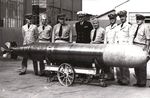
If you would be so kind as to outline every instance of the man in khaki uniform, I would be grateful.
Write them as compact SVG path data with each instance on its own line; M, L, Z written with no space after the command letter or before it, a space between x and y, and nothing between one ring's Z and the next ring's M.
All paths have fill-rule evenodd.
M92 22L93 28L91 31L90 38L91 36L91 40L90 44L103 44L104 42L104 37L105 31L101 26L100 28L99 21L96 17ZM101 69L100 86L101 85L102 87L106 87L107 85L105 81L104 80L104 70L105 66L102 66L105 64L100 63L98 59L97 61L97 58L95 58L94 63L95 63L96 71L98 74L100 71L100 67ZM88 76L87 79L86 81L92 80L91 79L90 80Z
M59 23L54 26L52 34L52 42L59 43L65 43L72 42L72 30L70 25L65 22L66 20L66 15L64 14L58 14L57 19L58 17L58 21Z
M115 42L115 34L116 32L115 31L117 26L116 21L116 17L118 16L114 13L108 15L110 23L106 28L105 31L105 35L104 44L114 44ZM112 67L107 67L105 68L106 78L108 80L114 80L115 79L114 76L114 68Z
M24 41L23 39L23 45L27 45L35 42L37 39L38 34L37 27L36 25L32 24L32 14L29 14L25 16L26 20L26 24L23 26L22 27L22 33ZM28 58L26 58L24 57L22 61L22 69L20 71L19 75L23 75L26 74L27 66L27 64ZM37 63L34 59L33 61L33 65L35 74L36 76L38 74Z
M99 25L99 20L96 18L95 18L92 23L94 28L93 29L91 32L91 42L89 43L94 44L99 44L104 42L104 38L105 30L101 27Z
M41 22L39 28L38 26L38 30L39 36L38 37L39 43L50 43L51 41L52 32L52 28L48 23L47 15L45 14L41 14L40 20ZM40 74L38 75L42 76L46 73L44 73L45 66L44 62L42 59L40 62ZM44 59L46 59L45 57Z
M126 19L127 17L127 11L123 10L125 11L122 11L118 12L118 16L120 17L121 24L116 27L116 34L115 43L120 44L129 44L129 33L131 26L127 21ZM117 67L116 68L117 82L121 85L128 85L130 82L130 75L129 68L125 68Z
M46 14L41 14L41 19L40 20L41 22L39 27L38 28L38 32L39 34L38 39L40 43L50 43L51 41L52 32L52 28L51 25L48 24L48 19Z
M143 48L144 51L148 51L149 53L150 39L150 29L147 24L144 23L144 21L145 17L143 15L137 14L136 17L137 24L133 25L130 31L131 37L131 41L130 39L131 43L132 43L139 46ZM135 68L134 67L137 83L136 81L136 85L135 83L134 86L143 87L147 86L146 85L147 73L147 65L143 65L143 66Z

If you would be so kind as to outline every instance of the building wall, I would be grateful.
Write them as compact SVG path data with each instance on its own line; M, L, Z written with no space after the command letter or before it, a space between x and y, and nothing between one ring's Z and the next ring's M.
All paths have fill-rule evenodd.
M127 16L128 22L133 23L133 24L136 23L135 14L141 14L147 17L146 20L149 20L148 16L149 17L150 17L149 2L148 0L129 0L128 2L120 6L115 9L116 11L117 12L121 10L126 10L127 12Z
M52 23L52 25L56 24L57 20L57 14L61 13L65 13L67 15L67 19L70 20L77 20L77 14L76 16L77 11L83 10L82 9L82 0L47 0L47 12L48 16L50 19Z
M129 22L133 24L136 23L136 14L141 14L145 16L146 18L145 19L145 23L150 23L150 12L129 12L128 17Z
M1 6L0 11L0 27L4 28L8 28L6 27L11 28L20 27L22 25L23 21L22 22L23 18L23 11L24 13L23 8L24 3L23 0L0 0L0 8Z
M21 27L24 23L24 14L29 13L33 12L32 11L31 0L0 0L0 47L4 45L5 42L10 41L14 41L19 45L23 44L22 43L23 37L22 39Z
M77 18L76 12L80 10L82 10L82 0L0 0L0 47L4 45L5 42L9 41L13 41L17 42L18 45L22 45L22 39L23 41L21 30L21 26L24 25L25 22L24 19L25 14L29 13L33 13L33 5L39 5L39 13L47 12L49 19L52 23L52 25L56 24L57 17L56 19L57 14L61 12L66 14L68 18L69 19L74 20L78 19Z

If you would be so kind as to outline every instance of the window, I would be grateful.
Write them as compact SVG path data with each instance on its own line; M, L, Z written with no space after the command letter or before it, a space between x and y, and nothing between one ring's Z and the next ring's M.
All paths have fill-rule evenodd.
M23 24L23 0L0 0L0 27L12 28L15 27L21 27Z
M150 23L150 16L145 16L145 23Z

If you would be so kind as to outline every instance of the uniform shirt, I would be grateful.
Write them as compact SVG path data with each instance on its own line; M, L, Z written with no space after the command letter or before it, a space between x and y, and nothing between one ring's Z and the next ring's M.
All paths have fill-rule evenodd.
M137 30L137 35L135 36L135 33L137 29L138 25L136 24L132 26L130 32L132 40L134 37L136 38L132 41L134 42L144 44L146 44L146 40L149 39L150 39L150 29L148 25L143 23L143 24L140 25L138 31Z
M75 25L75 27L77 35L76 43L90 43L91 41L90 37L91 33L90 35L92 28L93 30L93 27L91 23L87 21L84 21L82 25L80 22L77 22Z
M103 43L104 39L105 30L101 27L100 27L98 28L97 29L97 30L95 29L92 30L91 33L91 43L100 44L98 43ZM96 35L95 40L93 42L93 38L95 31L95 30L96 30Z
M129 33L131 26L128 22L126 22L122 25L124 26L120 26L123 24L118 25L116 28L116 32L115 43L129 43Z
M116 32L115 32L117 25L118 24L114 24L113 26L110 25L106 27L105 32L105 37L104 42L105 44L109 43L110 44L115 43L115 38Z
M40 25L38 28L39 38L38 36L39 40L49 40L50 42L51 38L52 28L50 25L44 25L46 26L43 25ZM44 27L44 31L43 28L43 27L44 26Z
M35 42L37 39L38 34L37 27L37 26L33 24L32 23L28 29L28 24L27 24L23 26L22 27L22 31L24 42L23 40L23 45L29 44Z
M70 42L68 41L72 42L72 33L71 26L67 24L63 25L62 26L62 35L63 36L59 37L59 32L61 25L60 23L59 23L55 25L53 29L52 36L52 42L55 42L57 40L59 40L57 39L62 40L64 39L64 41ZM58 38L62 38L60 39Z

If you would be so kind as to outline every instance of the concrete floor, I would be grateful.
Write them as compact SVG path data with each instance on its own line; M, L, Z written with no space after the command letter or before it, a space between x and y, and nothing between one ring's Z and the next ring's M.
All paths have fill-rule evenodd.
M122 86L118 85L114 80L114 82L110 82L108 83L109 85L108 87L104 88L101 87L96 84L88 84L74 83L73 86L69 87L65 87L60 85L59 82L50 82L52 83L47 82L47 78L45 77L35 76L33 72L32 63L30 60L28 63L28 70L26 75L20 76L18 75L17 68L19 68L20 64L21 64L21 60L16 60L0 59L0 98L150 98L150 90L149 86L150 84L150 80L147 81L147 86L148 87L144 88L133 87L132 84L136 82L133 76L133 69L130 69L131 73L131 85L129 86ZM148 65L148 78L150 78L150 66L149 68L150 62Z

